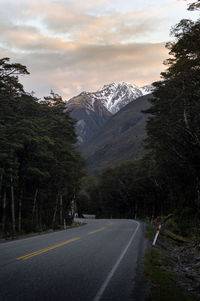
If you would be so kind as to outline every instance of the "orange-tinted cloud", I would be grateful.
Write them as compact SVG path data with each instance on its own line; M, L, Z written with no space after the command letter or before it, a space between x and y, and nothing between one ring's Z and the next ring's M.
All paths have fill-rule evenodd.
M116 45L92 46L78 45L75 51L67 52L65 50L58 53L50 51L41 52L37 52L24 56L23 54L23 62L29 67L31 80L27 78L22 80L30 90L34 90L41 95L49 94L50 87L67 99L83 91L94 91L104 84L116 81L125 81L134 83L140 86L151 83L159 78L159 74L164 68L161 62L166 58L167 52L163 44L133 44L126 45ZM19 55L17 60L22 61Z
M167 23L166 17L160 15L160 9L145 9L147 10L121 12L117 10L111 10L109 5L112 0L80 0L76 1L58 0L1 0L0 23L0 56L10 56L13 62L18 62L26 65L31 74L28 78L22 78L28 91L34 90L38 96L47 95L52 88L66 99L84 90L94 91L102 85L115 81L126 81L140 85L151 83L159 78L159 74L164 68L162 62L168 55L158 31Z

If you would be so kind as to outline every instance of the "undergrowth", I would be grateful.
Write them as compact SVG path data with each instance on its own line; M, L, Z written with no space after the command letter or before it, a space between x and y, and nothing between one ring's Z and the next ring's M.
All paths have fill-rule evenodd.
M175 274L172 270L173 265L176 264L176 260L173 256L169 256L164 250L160 250L154 247L150 247L145 253L144 264L144 275L142 280L148 283L149 290L144 300L151 301L196 301L195 297L186 291L183 290L178 284L178 280L180 279L179 275ZM151 225L147 225L146 230L146 238L152 243L155 234L156 228ZM164 236L159 236L158 240L159 239L165 239Z

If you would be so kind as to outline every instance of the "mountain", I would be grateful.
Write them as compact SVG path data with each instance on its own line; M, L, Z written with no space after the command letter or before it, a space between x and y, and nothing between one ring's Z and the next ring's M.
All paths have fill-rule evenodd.
M142 153L144 146L144 140L146 136L145 125L146 127L147 114L140 112L150 107L148 100L153 95L149 94L138 98L133 102L131 102L114 115L108 121L91 140L81 146L81 150L85 158L87 158L88 164L88 168L91 173L96 174L101 170L107 167L114 166L126 160L136 158Z
M145 85L147 86L140 87L140 89L143 94L144 95L151 94L152 93L154 89L153 85Z
M76 130L78 138L78 143L81 144L87 141L109 120L112 115L116 113L129 103L138 98L151 92L153 87L151 85L140 88L135 85L124 82L120 82L118 83L112 83L104 86L95 92L83 92L77 96L74 97L69 100L66 105L66 110L69 111L72 117L77 120Z
M73 98L68 101L66 106L66 110L70 112L71 117L77 120L76 129L77 136L79 145L89 140L105 123L109 120L112 115L101 102L99 102L93 99L92 93L82 92L81 94Z
M130 102L139 97L145 94L146 94L145 89L137 87L136 85L131 84L124 82L120 82L118 83L114 83L107 85L105 85L97 91L94 95L108 110L110 112L113 114L117 113L118 111Z

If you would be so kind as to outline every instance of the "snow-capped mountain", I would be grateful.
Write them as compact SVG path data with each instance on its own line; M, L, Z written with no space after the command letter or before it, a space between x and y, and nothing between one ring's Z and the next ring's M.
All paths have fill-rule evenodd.
M95 96L97 100L102 102L102 103L108 110L110 112L113 114L117 113L118 111L131 101L143 95L142 91L136 86L128 83L122 82L118 82L120 83L114 83L107 85L105 85L101 88L95 93Z
M145 128L148 115L142 113L143 110L147 110L151 105L148 99L152 96L150 94L137 98L135 101L131 102L110 118L104 126L88 141L80 146L80 149L83 155L87 160L87 166L90 173L97 174L103 169L117 165L127 160L131 160L140 156L140 155L144 150L144 140L146 137L146 132Z
M143 95L146 95L152 93L154 89L153 85L147 85L140 88L141 92L142 90Z
M103 125L111 116L119 111L125 106L129 103L142 96L148 94L152 92L152 85L141 87L141 88L129 83L123 82L113 83L105 85L99 89L95 92L83 92L77 96L74 97L69 100L66 105L66 110L71 112L71 116L77 120L77 129L78 139L80 144L90 139Z
M153 89L151 85L145 86L140 88L133 84L128 83L124 82L120 82L118 83L113 83L105 85L95 92L83 92L79 95L69 100L67 104L68 107L72 106L76 103L78 99L84 101L84 105L86 105L89 110L95 110L94 106L97 102L102 104L111 114L115 114L122 108L130 102L141 96L151 93ZM79 98L84 97L84 100Z

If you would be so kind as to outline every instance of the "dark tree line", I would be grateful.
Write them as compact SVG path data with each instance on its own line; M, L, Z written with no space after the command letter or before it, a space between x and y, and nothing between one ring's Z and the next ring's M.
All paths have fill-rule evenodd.
M4 234L8 234L25 231L27 232L50 228L55 228L58 224L63 224L63 218L68 219L72 203L79 189L81 177L83 176L84 161L75 147L76 137L74 128L75 123L64 110L64 104L61 97L53 93L43 101L39 101L31 95L24 92L23 86L19 83L19 75L28 74L26 67L19 64L11 64L8 58L4 58L0 60L0 171L0 190L1 204L0 208L1 218L1 229Z
M168 69L161 74L162 79L158 82L154 83L155 90L151 101L152 107L144 113L150 114L147 124L147 132L148 136L146 144L146 154L138 160L125 163L115 168L105 170L98 178L98 184L94 186L94 190L90 188L88 200L86 200L86 205L90 198L94 198L96 206L93 205L93 209L98 216L129 217L149 217L161 215L165 215L171 212L175 212L177 221L185 232L188 226L200 229L200 21L193 22L189 20L183 20L173 28L171 33L175 38L174 42L167 43L166 47L169 49L171 57L164 62ZM199 7L199 0L194 4Z
M199 10L200 8L200 0L196 0L196 1L189 4L188 10L192 10L190 11L195 10Z

